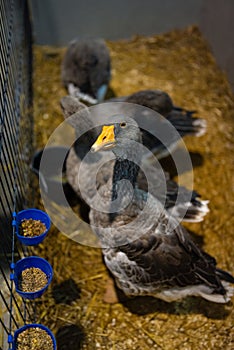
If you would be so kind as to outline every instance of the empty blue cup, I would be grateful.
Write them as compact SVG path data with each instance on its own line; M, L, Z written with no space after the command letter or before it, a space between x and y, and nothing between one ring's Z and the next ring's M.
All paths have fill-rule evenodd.
M53 350L56 350L56 340L54 335L49 328L48 328L41 324L27 324L16 330L14 334L13 345L12 349L15 350L17 350L17 339L18 335L27 329L32 328L40 328L48 333L48 334L51 338L53 343Z
M16 233L17 237L21 243L27 246L33 246L38 244L42 242L45 238L49 230L51 225L51 221L49 216L48 215L48 214L43 211L38 209L33 208L31 209L26 209L21 211L17 213L17 219L16 217L17 222ZM21 223L24 219L28 219L39 220L46 226L46 228L45 232L38 236L32 237L26 237L20 234L20 227Z
M41 297L42 295L47 289L52 280L53 274L53 270L51 266L48 261L40 257L34 256L30 256L17 261L14 268L14 280L16 292L23 298L28 299L35 299ZM34 292L23 292L19 287L19 283L21 272L28 268L32 268L33 267L38 268L44 272L46 274L47 278L47 282L46 286L41 289Z

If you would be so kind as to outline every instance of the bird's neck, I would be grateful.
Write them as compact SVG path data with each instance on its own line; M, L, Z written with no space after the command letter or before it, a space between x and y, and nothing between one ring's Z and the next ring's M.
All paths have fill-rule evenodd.
M114 200L119 196L127 196L129 191L129 185L131 184L132 188L135 189L136 183L137 178L139 170L139 165L134 162L127 159L121 159L117 158L114 166L113 179L112 196L112 200ZM126 181L122 182L120 181L123 180L128 180Z
M138 165L134 162L127 159L116 159L116 161L114 167L113 183L115 183L119 181L124 179L129 180L133 187L135 187L136 183L137 176L139 171L139 165Z
M141 148L136 148L130 143L122 147L116 147L112 150L116 157L113 174L112 200L114 200L118 197L125 197L130 194L129 185L134 190L136 186L137 177L139 172L142 155L142 151ZM120 181L124 179L126 181Z

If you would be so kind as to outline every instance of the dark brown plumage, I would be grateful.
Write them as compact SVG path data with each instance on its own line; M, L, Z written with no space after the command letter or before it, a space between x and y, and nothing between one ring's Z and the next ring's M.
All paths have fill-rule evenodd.
M100 193L105 205L111 212L101 210L91 209L90 214L90 221L94 230L100 239L103 249L105 263L115 278L118 286L123 290L126 295L150 295L168 301L174 301L190 295L202 297L210 301L221 303L228 302L234 291L227 282L234 283L234 278L226 272L216 268L216 263L215 259L197 247L191 240L187 232L174 218L169 216L158 200L150 194L138 189L136 185L136 180L139 167L140 150L132 146L133 141L141 143L141 135L135 122L129 118L119 116L114 119L114 137L108 141L104 130L92 147L93 151L105 150L105 145L112 149L116 157L113 179L109 180L107 187L100 187ZM118 199L117 203L113 203L113 199ZM128 166L124 165L130 159ZM113 117L109 123L113 124ZM122 129L121 124L126 125ZM128 182L122 181L127 178Z
M160 90L142 90L127 96L114 98L106 102L126 102L140 105L151 109L158 113L166 118L178 132L178 136L183 137L187 135L202 136L206 131L206 123L205 119L194 117L195 111L190 111L183 108L177 107L173 104L171 97L165 92ZM171 141L169 138L168 142L167 147L162 143L158 139L156 143L156 139L150 133L143 129L143 143L150 145L152 150L156 153L159 159L168 155L170 151L174 150L177 144L180 139L175 137L177 136L175 134ZM140 118L144 120L147 115L142 115ZM138 121L139 124L139 118Z
M61 100L61 104L63 111L65 117L74 128L78 130L80 135L70 151L66 161L66 172L68 181L76 193L90 205L96 192L102 185L106 184L113 175L114 161L109 153L101 154L90 154L84 159L98 135L100 128L94 129L92 121L90 119L88 110L86 106L70 96L66 96ZM146 162L144 172L140 170L137 181L139 188L147 191L149 183L151 184L150 192L162 202L171 213L179 219L186 221L197 222L202 220L209 210L207 206L207 201L200 200L198 192L192 192L183 187L179 187L176 182L170 180L168 174L157 171L150 163ZM96 171L102 163L102 166L96 175ZM180 195L180 200L178 200L178 190ZM90 131L83 133L82 130L88 130ZM147 173L147 179L143 173ZM167 189L164 191L165 185Z
M109 52L107 47L104 41L100 39L76 39L70 43L63 59L62 66L62 82L68 90L70 94L86 102L93 104L100 102L104 98L110 79L111 66Z

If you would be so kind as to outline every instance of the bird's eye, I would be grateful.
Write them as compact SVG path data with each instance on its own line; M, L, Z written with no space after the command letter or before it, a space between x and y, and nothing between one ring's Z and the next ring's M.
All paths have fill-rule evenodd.
M126 122L121 122L120 125L121 128L125 128L127 126Z

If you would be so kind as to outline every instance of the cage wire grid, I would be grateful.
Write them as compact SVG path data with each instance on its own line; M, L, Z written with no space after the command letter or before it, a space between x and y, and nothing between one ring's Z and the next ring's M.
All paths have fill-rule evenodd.
M30 253L28 249L22 248L15 239L15 226L14 213L32 204L32 197L30 189L30 165L33 149L32 87L32 35L29 5L28 0L0 0L0 46L1 50L0 59L0 82L1 86L0 103L0 350L11 349L11 342L14 331L28 321L33 321L35 317L34 306L32 302L26 302L14 293L13 278L14 263L20 258Z

